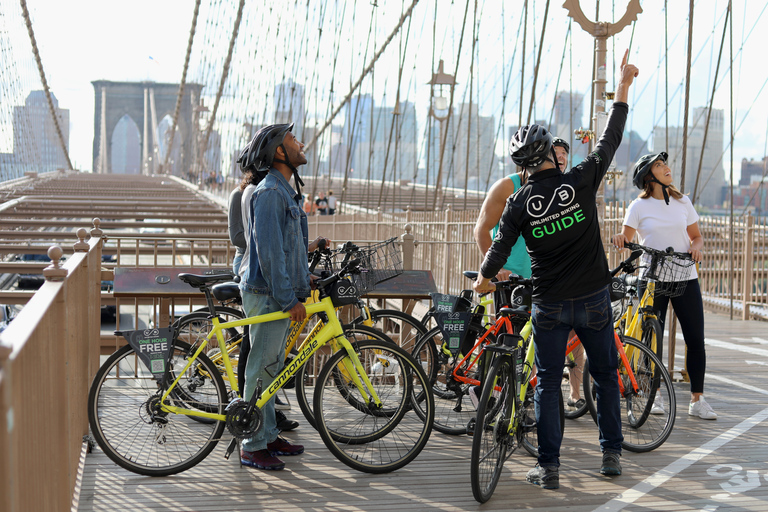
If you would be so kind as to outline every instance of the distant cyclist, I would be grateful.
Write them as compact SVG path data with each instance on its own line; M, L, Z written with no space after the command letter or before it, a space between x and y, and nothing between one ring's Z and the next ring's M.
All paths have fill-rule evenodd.
M519 128L509 146L513 161L530 172L529 180L509 201L502 216L500 229L481 266L479 278L473 287L481 294L495 289L490 279L501 269L518 237L523 236L532 261L533 299L532 318L538 379L534 397L539 445L538 463L527 475L526 480L548 490L558 488L561 444L559 396L569 330L574 329L584 345L597 392L597 415L602 455L601 473L605 475L621 475L620 459L623 441L617 376L618 359L615 347L609 291L610 275L600 233L596 197L601 182L621 141L628 110L628 90L638 72L635 66L627 63L628 50L623 57L616 95L605 130L592 153L581 163L566 173L562 173L553 148L553 139L547 130L535 124Z

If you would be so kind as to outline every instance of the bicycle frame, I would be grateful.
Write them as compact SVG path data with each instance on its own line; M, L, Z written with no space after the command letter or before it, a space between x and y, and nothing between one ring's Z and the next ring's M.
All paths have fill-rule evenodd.
M622 330L623 334L638 339L642 339L642 326L644 318L658 318L654 306L655 281L649 281L645 290L636 307L634 304L634 298L631 298L626 310L615 323L615 327Z
M486 340L490 334L497 335L504 327L508 333L512 331L512 324L508 317L501 317L496 320L494 325L486 330L469 352L456 366L451 374L456 380L465 384L476 385L480 385L481 381L458 373L459 369L467 373L475 366L482 356L484 352L484 347L491 342ZM532 331L532 325L530 319L523 328L520 334L524 340L527 339ZM480 350L474 358L472 356L478 348ZM469 360L469 365L464 369L464 364Z
M329 343L335 350L339 344L349 357L342 360L344 371L354 383L365 400L381 407L381 402L375 391L369 378L351 344L346 338L341 324L335 313L335 308L329 296L317 302L306 305L307 318L324 312L329 320L317 330L317 325L303 342L299 353L275 378L267 387L256 402L256 406L261 409L276 393L318 349ZM166 400L182 377L193 364L214 336L217 338L229 382L236 382L232 365L226 349L226 345L222 330L289 318L289 313L275 312L262 315L221 323L215 315L212 319L212 330L200 345L173 382L163 394L160 400L162 411L206 418L221 421L226 420L226 415L206 412L178 407L167 404Z

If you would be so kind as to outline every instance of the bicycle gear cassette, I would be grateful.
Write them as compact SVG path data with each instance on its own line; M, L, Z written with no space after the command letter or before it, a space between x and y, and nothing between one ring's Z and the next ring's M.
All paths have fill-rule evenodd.
M249 416L246 412L249 404L238 397L230 403L225 410L226 418L226 425L228 430L236 439L241 440L249 438L256 434L263 427L263 412L256 406Z

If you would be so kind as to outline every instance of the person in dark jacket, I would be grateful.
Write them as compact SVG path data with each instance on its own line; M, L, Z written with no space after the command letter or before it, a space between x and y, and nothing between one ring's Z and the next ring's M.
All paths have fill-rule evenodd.
M606 128L593 151L582 163L563 174L555 157L552 134L538 125L523 126L510 141L510 151L513 161L531 173L527 183L511 196L502 215L500 228L481 266L480 275L474 286L476 293L494 292L495 286L490 281L501 269L518 237L523 236L532 261L533 299L532 318L538 380L534 397L539 445L538 463L527 475L527 481L547 489L558 489L561 441L559 396L568 334L572 328L578 334L587 353L590 373L595 381L602 462L600 473L607 475L621 475L620 461L622 437L618 383L616 375L618 360L615 348L609 288L610 276L601 238L596 201L597 191L621 141L628 110L628 90L638 72L637 68L627 62L628 51L622 60L619 83Z

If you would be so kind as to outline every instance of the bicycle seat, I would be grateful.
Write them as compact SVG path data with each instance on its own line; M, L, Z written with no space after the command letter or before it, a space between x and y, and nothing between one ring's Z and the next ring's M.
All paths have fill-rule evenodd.
M476 280L478 276L478 272L476 271L463 271L463 275L472 280Z
M227 272L208 275L199 275L187 273L182 273L178 275L179 279L193 287L198 288L204 287L211 284L231 281L236 277L232 272L228 271Z
M211 289L213 295L218 301L223 302L235 299L239 302L241 299L240 290L237 283L229 282L217 284Z
M507 307L502 307L498 312L500 316L505 316L521 318L526 318L526 319L530 317L530 312L526 306L523 306L515 308Z

